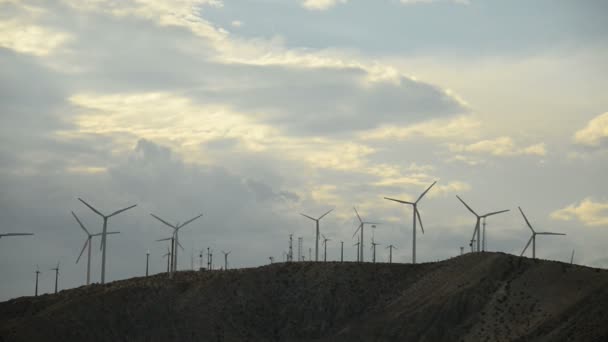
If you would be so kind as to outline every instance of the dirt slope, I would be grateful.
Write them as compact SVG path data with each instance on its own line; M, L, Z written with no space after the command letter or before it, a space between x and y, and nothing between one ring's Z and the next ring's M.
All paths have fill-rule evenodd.
M119 281L104 285L92 285L36 298L26 297L0 303L0 341L434 341L608 341L608 271L552 262L526 259L499 253L477 253L440 262L416 265L393 264L321 263L276 264L253 269L205 272L181 272L171 281L164 275Z

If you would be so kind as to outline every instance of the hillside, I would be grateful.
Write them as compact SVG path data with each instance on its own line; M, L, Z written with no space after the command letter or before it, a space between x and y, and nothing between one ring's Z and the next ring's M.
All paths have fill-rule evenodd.
M94 285L63 291L56 295L17 298L0 304L0 341L346 341L608 341L608 271L547 261L526 259L500 253L470 254L440 262L415 265L402 264L306 263L276 264L250 269L204 272L179 272L172 281L164 275L119 281L104 285Z

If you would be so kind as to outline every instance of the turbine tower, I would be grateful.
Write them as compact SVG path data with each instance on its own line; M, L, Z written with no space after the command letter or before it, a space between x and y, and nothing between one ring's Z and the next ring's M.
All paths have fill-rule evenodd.
M358 263L360 260L360 254L361 256L360 249L360 237L358 237L358 242L352 245L357 247L356 260Z
M287 256L287 261L289 262L293 261L293 234L290 234L289 237L289 250Z
M319 228L319 221L328 214L335 209L331 209L324 214L322 215L318 218L314 218L305 214L301 213L301 215L314 221L315 221L316 225L316 231L315 250L315 261L318 261L318 253L320 229Z
M327 242L331 240L327 238L322 234L321 234L323 238L324 254L324 262L328 261L327 260Z
M222 252L224 255L224 259L225 263L224 270L227 270L228 268L228 255L232 252L230 251L226 252L222 250Z
M481 251L485 251L485 220L487 217L503 213L510 211L511 210L503 210L489 213L482 215L477 214L464 200L457 195L456 196L463 205L472 213L476 216L476 223L472 238L469 245L473 246L473 242L477 241L477 252ZM481 230L480 223L483 218L483 236L481 236ZM482 247L482 241L483 243L483 250Z
M167 247L167 253L166 253L161 257L167 257L167 271L165 272L169 273L170 271L170 265L171 253L169 247Z
M373 253L373 257L372 262L375 263L376 263L376 247L377 245L381 245L380 243L376 243L376 242L372 240L371 245L372 243L372 247L371 248Z
M187 221L180 225L179 223L173 225L169 223L161 218L153 214L149 214L153 217L162 223L174 230L173 237L174 235L174 244L179 246L179 230L190 223L201 217L204 214L201 214ZM172 264L172 271L177 271L178 262L178 256L177 247L172 250L174 251L173 255Z
M532 256L534 260L536 257L535 253L536 247L535 248L536 243L535 243L537 234L538 235L558 235L563 236L567 235L562 233L544 232L536 232L533 228L525 215L523 211L519 206L518 208L522 215L527 225L530 229L532 231L532 235L528 241L528 242L525 247L520 256L524 256L523 255L531 243L532 243Z
M0 238L4 237L17 236L26 236L35 235L32 233L3 233L5 234L0 234Z
M415 202L410 202L391 198L383 197L388 200L404 204L412 205L413 209L413 234L412 245L413 243L412 250L412 263L415 264L416 262L416 224L417 220L420 224L420 227L423 234L424 234L423 224L422 223L420 214L417 206L419 202L426 194L438 181L435 181L421 194Z
M38 296L38 289L39 275L41 272L39 271L39 267L40 266L36 265L35 278L35 296Z
M353 208L360 223L357 229L353 235L353 238L360 230L360 239L358 240L359 246L359 253L360 255L357 261L364 262L364 230L365 224L370 224L374 225L379 223L363 221L359 214L357 210L353 206Z
M574 259L575 251L573 248L571 256L570 263L572 266Z
M341 253L340 262L343 262L343 260L344 252L343 254L344 248L344 243L345 242L341 241Z
M392 263L392 253L393 249L397 249L397 247L391 244L392 245L390 245L385 248L389 249L389 263Z
M53 267L51 270L54 270L56 274L55 279L55 284L54 293L57 294L58 290L58 284L59 266L59 261L54 269Z
M103 218L103 225L101 246L102 252L102 256L101 279L101 284L105 284L105 279L106 257L106 245L107 229L108 219L123 212L133 208L138 205L133 205L116 211L108 215L103 214L92 206L80 198L77 199L84 204L90 209L97 214Z
M92 241L93 237L102 235L102 233L91 234L80 220L73 211L71 213L79 225L84 231L87 235L87 239L86 239L82 249L76 261L76 265L78 263L85 249L89 249L88 250L86 281L86 285L90 284L91 257ZM120 232L107 232L108 235L113 234L117 234Z

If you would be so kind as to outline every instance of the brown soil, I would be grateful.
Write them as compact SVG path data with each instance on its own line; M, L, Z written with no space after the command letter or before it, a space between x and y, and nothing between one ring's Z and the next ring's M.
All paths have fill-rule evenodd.
M251 269L204 272L180 272L171 280L164 275L118 281L109 284L85 286L51 295L19 298L0 304L0 341L434 341L608 341L608 271L549 261L526 259L500 253L476 253L440 262L415 265L402 264L306 263L277 264Z

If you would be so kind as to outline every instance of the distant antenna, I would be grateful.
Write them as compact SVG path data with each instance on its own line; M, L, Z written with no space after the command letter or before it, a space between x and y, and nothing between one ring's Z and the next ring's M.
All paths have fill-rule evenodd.
M463 205L472 213L476 216L476 223L473 235L471 239L470 245L473 246L473 242L476 241L477 243L477 252L481 251L485 251L485 218L510 211L511 210L504 210L488 213L483 215L479 215L461 198L458 195L456 196ZM481 236L480 227L480 222L482 218L484 220L483 229L483 236Z
M437 182L435 181L421 194L415 202L410 202L391 198L383 197L388 200L404 204L412 205L413 209L413 223L412 256L412 263L415 264L416 262L416 224L417 220L420 224L420 227L423 234L424 234L423 225L421 219L420 214L417 207L418 203L425 195Z
M287 261L289 262L293 261L293 234L290 234L289 237L289 250L287 256Z
M535 253L536 248L535 247L536 243L535 245L536 236L539 235L559 235L563 236L567 234L560 233L544 232L536 232L531 225L526 216L520 207L518 207L527 225L530 229L532 231L532 235L529 240L525 247L520 256L524 256L523 255L531 243L532 243L532 256L534 260L536 258Z
M101 217L102 217L103 221L102 239L101 243L102 255L101 280L101 284L105 284L105 279L106 257L106 243L107 231L108 219L123 212L133 208L138 205L134 205L115 211L107 216L103 214L92 206L80 198L77 199L90 209Z
M316 232L315 251L315 261L318 261L318 250L320 229L319 228L319 221L333 210L334 209L331 209L324 214L322 215L318 218L314 218L305 214L301 213L301 215L315 221L316 225Z
M303 248L303 239L302 237L298 237L298 261L304 261Z
M391 244L392 245L390 245L385 248L389 249L389 263L392 263L392 253L393 249L397 249L397 247Z
M358 219L360 223L357 229L353 235L353 238L360 230L360 238L359 243L360 243L359 247L360 255L357 259L362 262L364 261L364 230L365 224L370 224L374 225L379 224L379 223L363 221L359 214L357 210L353 206L353 208Z
M54 270L56 274L55 279L55 284L54 293L56 294L58 291L58 285L59 267L59 261L54 269L53 267L51 270Z
M39 271L39 267L40 266L36 265L35 278L35 296L38 296L38 291L39 275L41 272Z
M151 216L165 225L173 229L174 243L175 245L179 245L179 230L185 226L203 216L203 213L187 221L180 225L179 223L173 225L164 220L158 216L154 215L155 214L150 214ZM178 263L178 257L177 248L173 248L174 252L172 256L173 257L171 271L173 272L177 271Z

